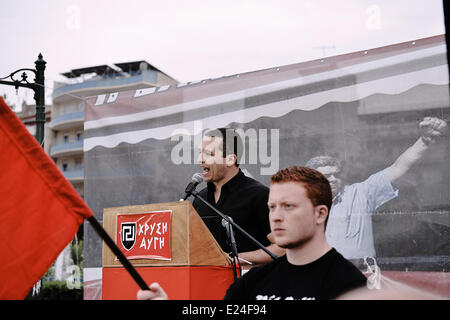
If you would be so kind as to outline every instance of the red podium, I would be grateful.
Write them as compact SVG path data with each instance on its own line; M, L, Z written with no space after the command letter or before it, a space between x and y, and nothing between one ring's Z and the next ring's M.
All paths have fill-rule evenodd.
M223 298L227 289L234 280L233 270L229 260L195 210L189 201L176 202L109 208L104 208L103 219L104 227L127 257L142 277L147 283L158 282L164 289L171 300L219 300ZM102 295L104 300L121 300L136 299L136 295L139 288L120 262L103 242L102 271Z

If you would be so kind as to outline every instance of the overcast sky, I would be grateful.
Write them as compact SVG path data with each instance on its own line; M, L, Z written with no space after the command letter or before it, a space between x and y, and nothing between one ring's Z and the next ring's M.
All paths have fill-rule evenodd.
M185 82L218 77L279 66L427 37L445 33L442 0L334 0L187 0L125 0L40 0L0 0L0 38L3 42L0 63L0 79L17 69L27 67L33 68L38 55L41 51L47 63L46 75L47 103L51 102L51 90L54 81L65 80L60 74L74 69L98 65L144 60L181 82ZM0 94L8 93L10 103L17 100L14 88L0 85ZM19 89L19 96L32 102L32 92L27 89Z

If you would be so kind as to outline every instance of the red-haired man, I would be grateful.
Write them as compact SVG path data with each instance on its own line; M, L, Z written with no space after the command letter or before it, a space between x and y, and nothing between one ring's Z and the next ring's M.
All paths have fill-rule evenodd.
M270 225L275 244L285 249L287 253L276 260L259 267L253 268L232 284L225 295L225 299L242 300L309 300L332 299L350 290L364 286L366 282L365 276L350 262L329 245L325 236L325 231L332 200L332 193L330 185L325 176L316 170L305 167L294 166L281 170L272 176L268 204ZM160 286L155 285L153 291L140 291L137 299L168 298Z

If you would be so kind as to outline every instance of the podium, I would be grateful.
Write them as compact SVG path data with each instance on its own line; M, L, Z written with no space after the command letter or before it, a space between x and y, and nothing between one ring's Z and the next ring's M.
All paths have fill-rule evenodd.
M189 201L163 203L109 208L105 208L103 214L103 224L104 228L116 242L148 285L157 281L164 289L171 300L221 300L225 295L226 291L234 280L233 270L227 254L223 251ZM102 299L107 300L134 300L139 289L138 286L108 247L103 242L102 255Z

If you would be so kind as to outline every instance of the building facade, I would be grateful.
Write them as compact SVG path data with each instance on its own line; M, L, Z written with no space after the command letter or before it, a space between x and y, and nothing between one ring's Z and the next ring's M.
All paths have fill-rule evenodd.
M64 82L54 82L52 120L48 125L49 131L47 135L50 142L48 149L49 154L63 174L73 185L80 195L84 197L83 141L84 123L84 102L87 97L112 93L127 90L162 86L177 83L177 81L145 61L132 62L115 64L114 67L103 65L72 70L62 74L68 80Z
M31 134L35 137L36 131L36 104L28 104L24 101L22 104L22 107L20 111L15 112L18 117L26 127ZM49 154L49 146L52 143L51 138L50 130L48 126L51 120L52 106L47 104L45 107L45 117L46 121L44 129L44 149L47 154Z

